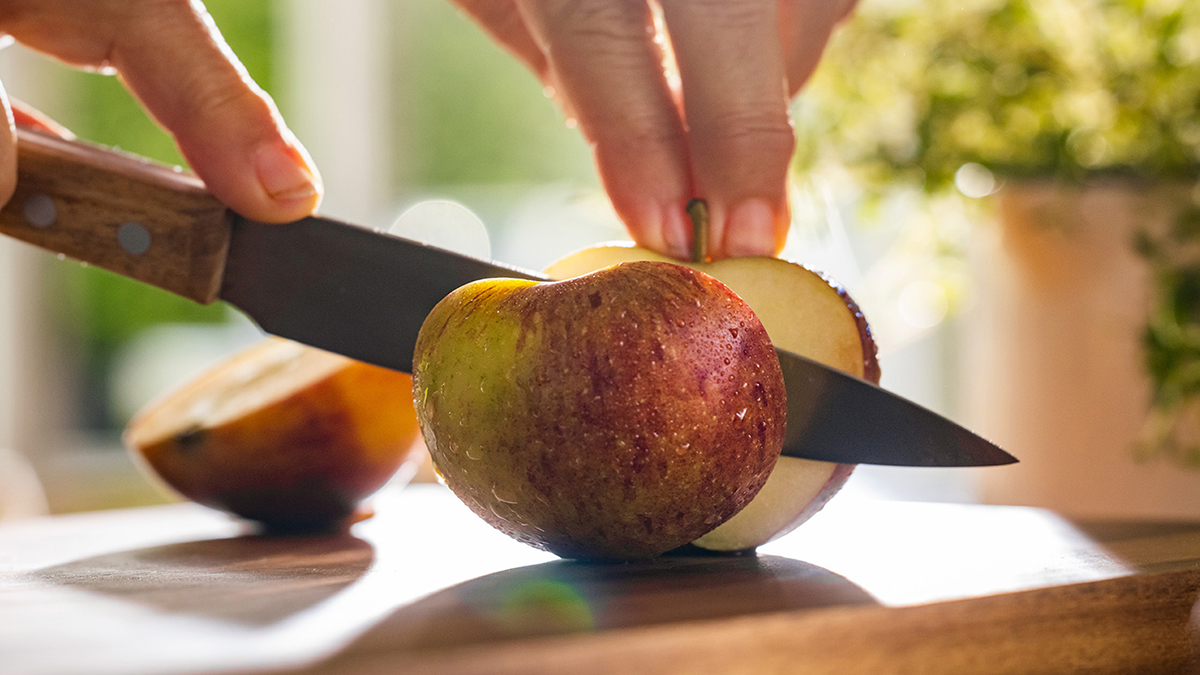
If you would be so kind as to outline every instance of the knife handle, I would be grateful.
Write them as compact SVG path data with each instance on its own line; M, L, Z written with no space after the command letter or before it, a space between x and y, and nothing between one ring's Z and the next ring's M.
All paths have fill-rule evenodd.
M231 216L226 206L209 194L200 180L189 173L128 154L85 143L67 140L21 127L17 130L18 178L14 197L0 211L0 233L159 287L201 303L214 302L219 292L230 238Z

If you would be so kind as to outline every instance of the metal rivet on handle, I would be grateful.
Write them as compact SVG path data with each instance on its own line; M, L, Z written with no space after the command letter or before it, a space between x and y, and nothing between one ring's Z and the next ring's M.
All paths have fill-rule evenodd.
M141 255L149 249L151 244L151 234L141 223L130 221L120 225L117 235L121 247L127 252L134 255Z
M25 219L30 225L41 228L50 227L56 220L57 216L55 202L45 194L37 193L27 197L22 206L22 212Z

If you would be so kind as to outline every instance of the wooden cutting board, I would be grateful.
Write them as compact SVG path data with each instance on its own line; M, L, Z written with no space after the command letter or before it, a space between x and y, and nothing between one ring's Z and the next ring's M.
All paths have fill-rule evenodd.
M1189 616L1200 592L1200 524L1148 524L1083 528L1037 509L836 499L806 526L749 557L669 557L638 564L598 565L563 561L519 544L488 528L438 485L383 492L377 499L378 516L339 537L267 539L246 535L238 524L198 506L182 505L48 518L0 526L0 673L85 675L220 672L393 673L835 673L1186 672L1191 658Z

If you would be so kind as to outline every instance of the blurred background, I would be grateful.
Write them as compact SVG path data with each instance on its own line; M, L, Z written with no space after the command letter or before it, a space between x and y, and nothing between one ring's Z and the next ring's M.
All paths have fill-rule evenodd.
M542 93L541 85L447 2L434 0L397 3L380 0L328 1L214 0L205 3L228 41L257 82L271 94L320 167L328 189L323 213L385 230L410 206L432 198L460 201L489 225L497 257L538 268L562 253L596 241L624 236L597 187L586 145ZM118 442L126 421L146 402L259 337L256 328L224 306L202 307L113 275L9 241L0 241L0 448L16 450L37 471L50 512L72 511L161 501L164 496L138 473ZM16 46L0 51L0 75L11 95L37 106L82 137L174 164L183 163L170 138L149 119L114 77L78 72ZM10 452L0 463L0 475L15 475L16 458Z
M794 109L800 140L794 184L794 225L784 256L830 273L847 286L873 324L881 349L884 386L954 419L1005 437L981 411L990 400L971 383L994 377L968 349L979 344L976 316L989 307L980 248L998 240L995 193L1032 180L1082 185L1096 177L1191 184L1200 146L1200 16L1183 0L970 0L966 2L865 0ZM270 93L323 172L327 193L322 212L360 224L418 234L427 229L419 216L399 217L428 200L451 200L463 206L453 228L486 227L492 258L536 269L577 248L626 236L598 186L587 146L531 76L445 0L206 0L211 14L256 81ZM0 513L63 512L154 503L168 498L141 475L119 444L120 431L140 406L260 337L254 326L224 306L201 307L148 287L0 239L0 486ZM0 52L0 75L11 96L26 100L86 138L174 164L183 163L169 138L148 119L115 78L74 71L15 46ZM899 498L974 502L981 497L976 472L862 468L853 481L858 490ZM1191 268L1191 259L1166 264L1165 278ZM481 255L477 236L458 236ZM1189 187L1181 192L1181 210L1193 202ZM1193 358L1182 346L1166 360Z

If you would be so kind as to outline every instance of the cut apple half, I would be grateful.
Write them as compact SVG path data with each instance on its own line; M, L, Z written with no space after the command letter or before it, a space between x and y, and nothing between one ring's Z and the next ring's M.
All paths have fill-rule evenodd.
M796 263L772 257L743 257L700 263L684 263L625 242L591 247L572 253L546 268L549 277L563 280L616 264L638 260L654 260L687 265L717 278L745 300L765 327L773 345L878 384L880 374L875 344L865 317L844 289L827 277ZM790 532L814 515L845 483L854 467L782 456L757 497L733 517L693 542L694 546L717 551L740 551L754 548Z
M169 486L187 499L261 523L269 530L324 530L352 521L361 501L386 483L402 466L415 469L422 446L413 406L410 376L282 339L269 338L233 356L168 396L147 406L130 422L123 439L128 449Z

